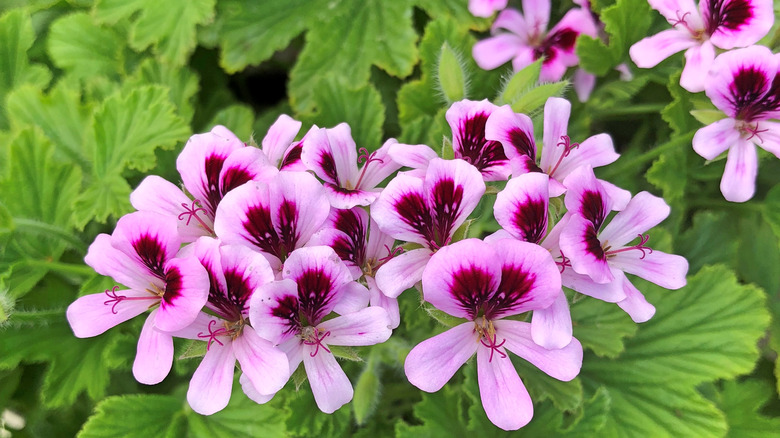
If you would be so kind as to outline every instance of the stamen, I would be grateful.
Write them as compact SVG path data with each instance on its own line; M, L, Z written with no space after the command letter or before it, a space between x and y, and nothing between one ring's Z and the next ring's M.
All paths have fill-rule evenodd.
M195 199L190 206L185 203L181 203L181 204L185 211L178 216L178 220L184 220L186 217L186 224L188 226L190 222L193 218L198 221L203 228L207 230L210 234L214 234L213 230L198 216L198 212L202 212L207 215L207 211L201 205L199 200Z
M751 134L746 140L751 140L754 136L755 138L756 136L763 145L763 140L759 134L765 132L769 131L769 129L764 129L760 130L758 129L758 125L753 126L748 126L744 128L745 131Z
M384 247L387 251L388 255L378 260L380 263L384 263L388 261L394 257L404 252L403 248L399 246L391 249L388 245L385 244Z
M449 245L451 242L452 237L447 237L447 238L442 245L438 244L435 240L432 239L428 241L429 247L430 249L434 252L438 251L441 247Z
M104 305L113 305L111 310L113 314L117 314L116 306L121 302L127 300L141 300L156 299L156 296L148 297L130 297L118 294L117 290L120 286L115 286L109 290L105 290L104 292L110 299L104 302Z
M626 247L615 250L607 251L606 254L608 256L627 251L636 249L642 252L642 257L641 255L640 260L645 258L646 254L645 251L648 251L649 254L653 252L652 248L645 246L649 239L649 235L637 234L640 239L640 243L634 246L630 247Z
M579 143L570 143L570 137L566 135L561 135L561 141L556 146L563 146L564 150L555 165L552 169L548 174L551 178L555 172L565 157L566 158L570 154L572 150L579 147Z
M200 338L208 338L207 351L210 349L212 342L217 342L221 346L225 346L216 336L226 335L230 333L225 327L221 327L216 330L212 330L212 326L218 322L215 320L210 320L208 326L209 333L205 335L202 331L196 335Z
M302 342L306 345L318 345L313 353L310 353L310 357L315 357L321 347L330 354L331 352L322 342L326 337L330 335L330 331L324 333L321 338L317 333L313 333L314 340L306 340Z
M559 263L559 261L555 261L555 262L560 268L560 273L563 273L567 267L571 267L571 261L568 257L567 258L561 250L560 252L560 256L561 254L562 259Z
M680 15L681 11L677 9L676 14L677 20L673 21L670 21L670 24L674 27L675 27L680 24L682 24L686 29L691 30L689 26L686 21L686 16L690 15L690 12L685 12L681 17Z
M359 189L363 178L370 163L376 161L383 163L385 162L379 158L375 158L376 151L369 154L368 151L365 147L361 147L358 151L360 152L358 159L358 163L365 163L362 168L361 173L357 182L354 189Z
M480 340L481 344L491 349L489 360L489 362L492 362L493 356L495 352L501 355L501 358L506 358L507 356L505 353L499 350L499 347L502 347L505 343L507 339L502 339L501 343L497 343L497 334L494 333L492 339L488 337L488 343L485 342L484 338Z

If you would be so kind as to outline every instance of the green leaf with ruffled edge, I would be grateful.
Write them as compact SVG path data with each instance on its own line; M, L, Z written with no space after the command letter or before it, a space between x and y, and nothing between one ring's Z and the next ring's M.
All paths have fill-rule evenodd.
M199 77L192 69L185 67L175 67L152 58L146 58L137 68L131 77L125 82L125 86L140 86L155 84L167 87L169 100L177 108L177 114L188 123L192 118L195 111L193 104L194 97L199 92Z
M6 111L2 110L7 93L17 86L27 83L43 88L51 79L51 72L46 68L37 64L30 64L27 54L35 39L32 23L29 14L21 8L7 12L0 17L0 68L0 129L8 125Z
M255 114L251 107L241 104L234 104L220 110L207 125L212 127L218 125L222 125L229 128L240 140L248 142L253 133L253 126L255 122Z
M348 431L352 428L351 411L350 406L345 406L337 410L332 414L326 414L320 411L307 384L295 393L289 385L282 391L290 391L286 396L287 400L286 406L290 413L286 420L286 426L289 435L295 437L320 437L335 438L348 436ZM300 366L297 370L302 370L304 366Z
M608 303L578 294L577 298L571 306L573 329L573 335L580 341L584 348L592 350L597 356L614 358L624 351L624 344L625 338L629 338L637 332L637 326L623 310L613 303Z
M211 22L214 16L215 0L98 0L93 9L94 20L102 24L114 24L123 19L131 19L129 43L132 48L138 51L142 51L152 45L155 53L163 60L177 66L183 65L196 46L196 27Z
M108 98L95 110L91 134L87 137L88 157L93 164L90 182L84 192L76 199L72 224L80 228L93 219L103 223L110 215L118 216L129 211L129 201L130 187L122 175L127 168L145 171L154 167L156 162L154 152L158 148L168 149L185 140L191 132L185 122L174 113L174 108L168 99L168 89L160 86L147 86L133 89L128 93L116 93Z
M61 17L52 23L47 41L48 45L48 51L55 65L67 71L80 78L87 78L98 75L119 76L124 72L124 49L126 42L120 34L114 29L97 25L87 13L78 12Z
M762 438L776 435L780 429L780 417L769 418L759 413L761 409L774 395L771 387L758 380L748 380L741 382L729 381L723 382L723 389L719 396L719 405L725 414L729 429L727 437L742 438Z
M463 406L464 392L457 385L447 384L440 390L432 394L422 393L422 400L413 407L414 415L424 423L420 425L410 425L402 421L395 424L395 438L436 438L440 437L463 438L469 438L473 436L473 432L467 430L465 412Z
M618 0L615 4L602 10L599 16L605 27L609 42L606 44L599 39L582 34L578 39L576 47L576 52L579 58L579 65L584 69L599 76L605 75L608 71L627 59L630 46L641 39L647 36L647 31L653 21L653 12L646 0Z
M186 427L182 400L177 397L167 395L139 394L137 395L114 396L105 399L96 406L94 415L89 418L78 435L79 438L146 438L154 436L165 437L182 437Z
M677 291L669 291L640 280L633 280L650 302L656 305L657 311L653 319L642 325L634 337L626 340L626 350L614 360L585 356L580 377L588 387L606 386L613 400L612 413L607 423L605 436L709 436L723 434L727 428L722 412L694 390L697 384L718 379L726 379L751 371L758 356L757 341L764 335L769 319L763 292L756 287L740 285L732 272L721 266L704 268L690 279L686 287Z

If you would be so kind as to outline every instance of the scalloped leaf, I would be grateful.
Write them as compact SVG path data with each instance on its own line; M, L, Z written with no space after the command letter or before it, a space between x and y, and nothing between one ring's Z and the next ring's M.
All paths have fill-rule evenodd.
M60 17L52 23L47 41L48 45L48 51L55 65L71 73L77 77L86 79L97 75L120 76L124 71L124 56L123 52L126 41L113 29L96 25L88 13L79 12Z

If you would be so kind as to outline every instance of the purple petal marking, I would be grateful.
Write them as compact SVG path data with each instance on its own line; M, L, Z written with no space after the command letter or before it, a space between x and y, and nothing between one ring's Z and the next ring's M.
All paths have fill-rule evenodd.
M429 242L435 241L434 234L434 226L425 201L421 193L417 192L407 192L401 196L399 200L395 203L394 208L404 222L415 230Z
M222 175L222 188L220 191L220 202L222 196L231 190L253 179L254 175L245 167L231 167Z
M301 154L303 147L303 143L302 141L293 145L287 150L285 155L280 165L280 169L285 170L290 167L295 165L301 161Z
M182 274L177 266L171 266L165 273L165 290L162 299L171 305L175 299L181 295L182 288L184 287Z
M325 315L323 310L329 307L335 295L334 284L328 272L321 268L317 267L303 271L295 280L298 287L300 313L306 317L308 324L316 326Z
M163 244L159 241L157 236L152 236L149 234L142 234L139 238L133 241L132 245L144 265L148 268L151 273L161 279L165 278L164 265L166 261L166 256Z
M515 226L523 232L523 236L526 241L533 243L539 243L544 237L546 233L548 224L547 205L543 199L528 199L527 203L523 205L518 205L513 218Z
M534 140L528 136L528 134L524 130L517 128L513 128L509 133L510 142L515 148L519 154L525 155L535 162L536 158L536 148Z
M732 96L737 119L749 121L762 117L766 112L779 110L780 106L780 74L772 78L766 77L765 72L756 67L747 66L740 69L734 77L733 81L729 88ZM765 93L770 78L772 81Z
M490 167L497 165L504 164L507 159L500 142L487 140L485 137L485 127L489 114L483 112L479 112L471 117L462 119L457 134L461 136L459 141L460 145L460 155L455 157L464 159L479 169L481 172Z
M707 34L711 35L716 32L719 28L724 27L730 30L738 30L743 26L748 24L754 16L754 10L752 2L748 0L702 0L708 7L703 7L705 25Z
M280 240L273 225L269 208L265 205L259 204L249 208L246 213L246 219L243 223L243 227L248 233L247 240L262 250L279 258L282 259L280 251Z
M433 207L433 218L435 225L435 229L431 240L438 246L447 245L453 231L453 226L461 210L463 200L464 190L463 186L456 184L452 178L442 178L433 186L431 203Z
M277 221L276 221L281 248L279 250L280 253L290 252L295 249L298 238L297 233L298 211L297 204L293 201L288 199L284 199L279 207Z
M220 201L221 201L223 194L219 189L219 178L222 168L227 156L217 154L213 154L206 157L204 164L205 168L206 181L203 181L204 187L202 188L203 192L206 196L205 203L211 214L213 216Z
M336 166L334 158L332 154L328 151L322 151L319 158L319 162L320 166L327 176L338 184L339 184L338 176L336 170Z
M496 293L492 298L488 307L485 311L485 317L488 319L498 318L500 314L509 309L515 308L529 301L532 297L526 295L534 288L535 274L526 271L520 266L508 265L506 264L502 266L501 282Z
M578 35L578 32L569 28L562 28L547 35L543 43L534 49L534 59L538 59L543 56L545 57L544 63L547 64L553 62L558 54L558 50L569 52L572 51Z
M607 213L607 207L606 202L598 191L593 191L587 190L583 192L581 199L581 206L579 212L582 216L582 217L591 222L597 231L603 223Z
M301 326L299 309L300 309L299 301L295 296L287 295L278 300L276 306L271 309L271 315L284 320L288 321L288 327L285 332L285 334L299 331Z
M488 317L486 307L492 307L491 297L494 293L495 282L491 274L478 266L468 265L452 273L452 278L449 292L459 305L468 315L473 321L484 312L486 317Z
M366 258L366 244L367 224L364 216L359 213L358 209L351 209L347 210L335 210L333 214L333 227L342 232L346 235L339 236L335 239L331 246L336 252L342 260L354 262L356 266L361 267L364 265Z

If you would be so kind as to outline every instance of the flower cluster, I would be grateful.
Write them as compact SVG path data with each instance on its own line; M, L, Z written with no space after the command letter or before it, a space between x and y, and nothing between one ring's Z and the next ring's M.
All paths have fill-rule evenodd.
M651 249L646 232L670 214L663 200L645 192L634 195L594 176L593 169L618 159L609 135L599 134L575 143L567 134L570 103L553 97L545 104L541 158L530 117L484 101L458 101L445 113L452 130L453 160L444 160L426 145L404 145L392 139L373 152L357 147L346 123L332 128L313 127L297 142L301 123L282 115L264 137L261 148L247 145L222 126L191 138L176 162L185 190L159 177L148 176L130 196L136 211L121 218L111 235L101 234L90 247L85 262L123 286L81 297L68 307L67 318L77 337L95 336L150 309L139 338L133 372L139 382L153 385L163 380L171 369L174 337L204 341L207 351L191 380L187 398L194 411L210 415L228 404L237 360L242 389L251 400L265 404L279 391L302 362L318 407L330 414L351 400L354 390L331 350L336 346L367 346L385 342L401 321L396 297L421 281L423 300L463 322L415 346L404 362L408 381L425 391L438 391L470 357L476 354L481 399L489 419L504 430L518 429L531 420L532 402L508 355L507 349L558 380L572 380L582 365L582 345L574 338L565 288L621 306L637 323L648 320L655 311L625 275L634 274L672 290L685 285L686 259ZM494 199L494 217L502 229L484 239L455 237L482 200L492 200L485 188L494 181L507 182ZM550 214L551 198L563 197L566 214ZM530 323L511 317L532 312Z

